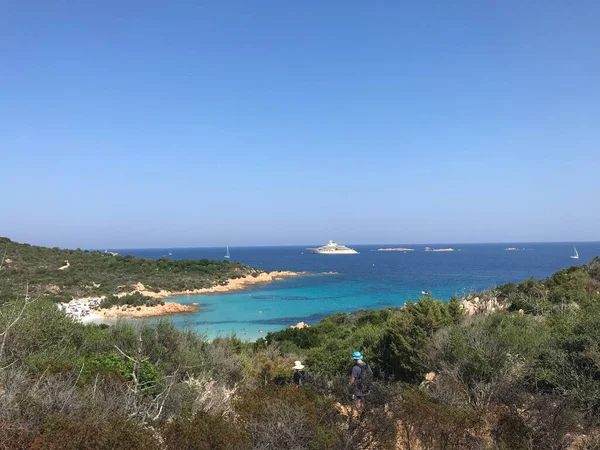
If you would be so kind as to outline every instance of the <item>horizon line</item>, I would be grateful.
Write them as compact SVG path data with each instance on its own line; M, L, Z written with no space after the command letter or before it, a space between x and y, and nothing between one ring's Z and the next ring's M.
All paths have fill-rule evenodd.
M373 246L396 245L425 246L452 245L499 245L522 244L600 244L600 241L508 241L502 242L442 242L406 243L355 243L343 244L350 246ZM267 244L265 245L220 245L196 246L156 247L107 247L82 249L96 251L105 250L155 250L198 249L217 249L229 247L230 248L256 248L297 247L313 246L319 244Z

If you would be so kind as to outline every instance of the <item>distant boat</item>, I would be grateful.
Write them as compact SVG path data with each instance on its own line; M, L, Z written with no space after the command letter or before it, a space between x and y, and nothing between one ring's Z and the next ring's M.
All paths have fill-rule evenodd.
M230 255L229 248L227 245L226 255L223 257L226 259L230 259Z
M336 254L359 254L356 250L349 248L343 245L340 245L335 242L330 240L329 243L324 246L317 248L308 248L307 250L312 253L333 255Z
M579 255L576 248L574 246L574 255L570 256L571 259L579 259Z

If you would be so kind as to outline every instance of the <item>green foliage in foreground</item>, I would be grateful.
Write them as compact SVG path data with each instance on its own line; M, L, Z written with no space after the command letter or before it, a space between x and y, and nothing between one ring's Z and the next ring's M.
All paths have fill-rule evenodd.
M334 315L309 328L284 330L254 344L244 344L234 336L208 341L195 333L178 330L169 321L120 323L110 326L82 325L65 316L45 297L25 303L24 298L5 297L0 307L0 448L131 449L363 449L423 448L432 449L598 449L600 429L600 259L588 265L561 271L545 280L506 285L485 296L498 296L506 310L466 317L457 298L447 303L426 297L394 309ZM349 417L344 407L350 405L348 378L352 350L362 350L378 377L367 399L367 410L359 420ZM302 359L312 376L312 382L298 390L289 384L295 359ZM0 283L6 272L0 270Z
M427 371L425 350L428 343L435 332L443 327L459 321L463 314L458 305L458 300L454 299L446 303L426 297L414 302L409 301L404 307L378 311L361 311L349 314L337 314L323 320L318 325L301 329L290 329L268 334L266 340L270 343L277 343L284 349L305 352L307 362L313 370L327 376L332 376L349 372L354 362L348 357L358 348L365 355L374 371L382 377L409 382L419 380L422 374Z
M161 290L180 291L209 287L226 283L228 279L237 278L249 275L257 275L262 271L237 263L228 261L194 260L174 260L163 258L156 260L116 255L94 251L70 250L34 246L14 242L7 238L0 238L0 259L5 255L0 282L0 298L9 296L24 295L28 287L30 296L46 295L61 301L66 301L77 297L112 295L122 292L132 292L136 283L142 283L147 288L157 292ZM67 260L70 266L62 271L58 269L66 264Z

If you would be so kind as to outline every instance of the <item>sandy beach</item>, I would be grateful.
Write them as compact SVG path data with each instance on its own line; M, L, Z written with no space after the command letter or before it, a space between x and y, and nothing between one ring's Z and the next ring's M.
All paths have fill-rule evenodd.
M126 318L141 318L196 312L200 309L198 304L186 305L174 302L165 302L161 305L151 306L139 306L121 305L108 308L96 308L103 298L86 297L72 300L71 302L60 304L60 308L69 315L85 323L99 323L105 319ZM305 272L277 271L271 272L262 272L256 276L249 275L241 278L229 279L226 284L205 288L181 291L174 291L162 290L155 292L139 282L134 285L134 290L130 292L122 292L116 295L122 297L135 293L139 293L145 296L157 299L164 299L176 296L187 295L197 295L215 293L223 293L245 289L252 285L263 284L282 280L289 277L306 276L311 274Z

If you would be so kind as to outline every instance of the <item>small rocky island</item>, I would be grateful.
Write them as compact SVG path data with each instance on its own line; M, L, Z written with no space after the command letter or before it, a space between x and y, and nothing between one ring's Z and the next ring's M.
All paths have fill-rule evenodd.
M426 247L425 250L425 252L451 252L456 251L452 248L434 248Z

